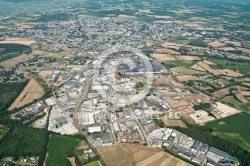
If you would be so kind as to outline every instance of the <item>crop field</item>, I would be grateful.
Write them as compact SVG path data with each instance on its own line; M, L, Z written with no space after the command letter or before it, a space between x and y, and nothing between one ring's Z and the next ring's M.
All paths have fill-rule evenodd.
M219 136L234 143L235 143L244 148L250 150L250 132L248 132L249 130L250 123L249 118L250 120L250 114L242 112L242 113L237 114L229 117L213 121L206 124L206 126L213 128L214 132Z
M163 61L174 61L175 59L175 57L171 55L167 54L153 54L150 56L158 60Z
M147 166L164 165L173 166L180 165L187 166L191 165L159 149L137 145L131 144L119 144L112 147L106 147L98 148L98 151L103 159L106 163L107 165L112 166L122 165L127 166L135 165L138 166L144 166L149 165Z
M35 43L36 43L36 41L28 39L22 38L11 38L7 39L3 40L5 41L0 41L0 43L9 44L18 44L27 45L31 45Z
M42 87L35 79L31 79L29 82L18 97L17 98L11 105L9 108L9 110L11 110L15 108L18 108L24 106L24 105L32 102L33 100L41 98L44 94L44 91Z
M176 66L178 67L171 68L170 70L173 74L177 76L178 75L187 75L198 74L202 74L200 75L204 74L204 72L198 71L191 69L186 68L181 66Z
M212 62L217 64L219 66L223 68L229 69L234 71L239 72L242 74L246 75L250 74L249 66L249 62L248 61L244 62L236 62L230 61L223 59L224 60L220 59L211 59Z
M79 146L80 142L80 140L73 138L65 136L53 135L53 133L50 137L48 147L48 155L46 159L46 165L49 166L70 166L70 163L68 159L66 158L70 157L73 157L74 155L74 150Z
M181 76L176 76L178 79L179 80L182 82L188 81L191 80L199 80L201 79L196 76L188 75L179 75Z
M178 99L174 100L170 99L172 100L168 100L168 102L167 102L172 109L177 109L183 107L189 106L190 105L187 100L183 99Z
M234 105L232 106L237 106L241 104L241 102L239 102L236 98L235 100L234 96L227 96L222 99L222 100L226 102L227 103Z
M28 55L23 54L21 55L10 59L0 62L0 65L6 68L7 68L11 67L15 65L19 62L23 62L24 60L27 56Z

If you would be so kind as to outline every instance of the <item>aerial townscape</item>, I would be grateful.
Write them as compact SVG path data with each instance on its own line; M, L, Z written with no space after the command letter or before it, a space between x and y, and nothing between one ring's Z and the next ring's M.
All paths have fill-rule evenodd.
M0 166L152 166L250 166L250 14L250 0L184 0L178 1L164 0L49 0L0 0L0 162Z

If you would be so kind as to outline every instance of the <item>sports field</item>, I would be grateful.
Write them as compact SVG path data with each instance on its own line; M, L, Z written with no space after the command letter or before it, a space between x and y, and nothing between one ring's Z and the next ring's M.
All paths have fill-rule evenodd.
M250 122L250 114L243 112L232 116L221 119L207 123L206 126L213 128L214 132L219 136L240 146L245 149L250 150L250 134L249 130Z

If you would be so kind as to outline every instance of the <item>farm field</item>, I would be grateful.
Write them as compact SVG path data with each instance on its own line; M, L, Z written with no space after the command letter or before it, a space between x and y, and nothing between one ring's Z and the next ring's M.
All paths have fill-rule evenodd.
M227 103L231 104L236 107L237 106L241 104L241 102L240 102L232 96L227 96L223 98L224 99L221 99Z
M249 65L249 61L243 62L235 62L224 59L211 59L212 62L223 68L229 69L237 72L240 72L241 74L248 75L250 74Z
M183 165L187 166L191 165L159 149L155 148L147 147L139 145L129 144L118 144L112 147L106 147L98 148L98 151L108 166L115 166L119 165L124 166L134 165L139 166L144 166L149 165L147 166L162 165L166 165L170 166Z
M9 108L9 110L13 110L14 108L18 108L23 106L27 104L32 102L33 100L41 98L44 94L44 91L42 87L36 80L37 79L31 79L29 82L18 97L17 98L11 105Z
M54 135L52 133L49 139L48 150L48 155L46 159L46 165L49 166L70 166L70 163L68 159L66 158L70 157L73 157L74 155L74 149L76 149L80 144L80 140L73 138L65 136Z
M237 144L243 148L250 150L250 132L246 132L249 131L249 127L250 123L249 118L250 120L250 114L243 112L232 116L217 120L207 123L206 126L213 128L214 132L219 136L225 139Z
M8 38L3 41L0 41L0 43L9 44L20 44L27 45L31 45L35 43L36 43L36 41L28 39L22 38Z

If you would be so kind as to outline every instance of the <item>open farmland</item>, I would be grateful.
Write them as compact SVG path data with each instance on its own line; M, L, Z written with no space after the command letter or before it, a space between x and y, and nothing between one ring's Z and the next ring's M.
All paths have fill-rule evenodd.
M180 75L186 75L199 74L203 74L203 72L194 70L193 69L189 69L181 66L176 66L178 67L171 68L170 70L173 74L177 76Z
M229 94L229 88L223 88L225 89L221 89L213 93L212 96L219 99L224 97L225 96Z
M200 58L196 56L185 56L179 55L181 56L175 56L176 60L183 61L195 61L200 60Z
M191 165L165 152L160 149L142 146L138 145L130 144L119 144L112 147L106 147L98 148L98 151L108 166L115 166L119 165L120 166L124 165L125 166L133 165L140 166L144 166L149 165L147 166L163 165L174 166L178 165L183 166L187 166ZM110 158L106 156L111 156Z
M37 79L31 79L29 82L18 97L17 98L11 105L9 108L9 110L13 110L14 108L18 108L23 106L27 104L32 102L33 100L41 98L44 94L44 90L41 86L36 80Z
M212 113L218 118L222 118L230 116L241 112L241 111L229 106L219 102L217 102L211 106L215 107L214 108L213 112Z
M74 155L74 151L80 144L80 140L79 140L75 138L65 136L53 135L53 133L50 137L49 141L48 150L48 155L46 159L46 165L49 166L70 166L70 163L68 159L66 158L70 157L73 157Z
M168 100L168 102L167 102L172 109L177 109L191 105L186 101L188 100L182 99L175 99L177 100L170 99L172 100Z
M175 57L171 55L167 54L153 54L150 56L158 60L163 61L174 61L175 59Z
M213 65L210 65L204 62L198 62L197 65L198 65L207 71L213 74L214 75L223 75L233 77L240 77L244 75L242 74L229 69L213 69L217 66ZM198 69L197 67L196 70Z
M185 96L188 101L195 105L196 104L198 103L198 100L201 100L202 103L206 103L210 101L210 98L207 96L205 95L195 94L193 95L187 95Z
M13 66L20 62L24 62L22 61L28 56L24 54L21 55L10 59L0 62L0 65L4 67L4 68L8 68Z
M126 153L126 152L122 145L121 144L117 144L111 147L105 147L97 148L97 150L101 157L105 162L107 165L111 166L115 166L119 165L124 166L132 166L131 160L130 159Z
M213 128L214 132L219 136L225 139L237 144L243 148L247 149L248 151L250 148L250 132L246 132L249 130L250 123L249 118L250 120L250 115L247 113L242 112L242 113L237 114L229 117L213 121L206 124L206 126Z
M195 113L195 111L189 107L181 109L177 110L179 111L174 111L179 114L187 120L189 121L187 122L194 123L193 119L192 118L191 119L189 115Z
M167 126L175 126L186 127L185 123L181 120L175 119L169 119L168 117L164 116L162 119L162 120L165 124Z
M249 62L248 61L244 62L237 62L224 59L211 59L211 61L219 66L219 67L232 70L240 73L246 75L250 74L249 66Z
M190 75L179 75L181 76L176 76L178 79L179 80L182 82L188 81L191 80L200 80L199 77Z
M3 41L0 41L0 43L7 44L18 44L27 45L31 45L35 43L36 43L36 41L28 39L22 38L8 38Z

